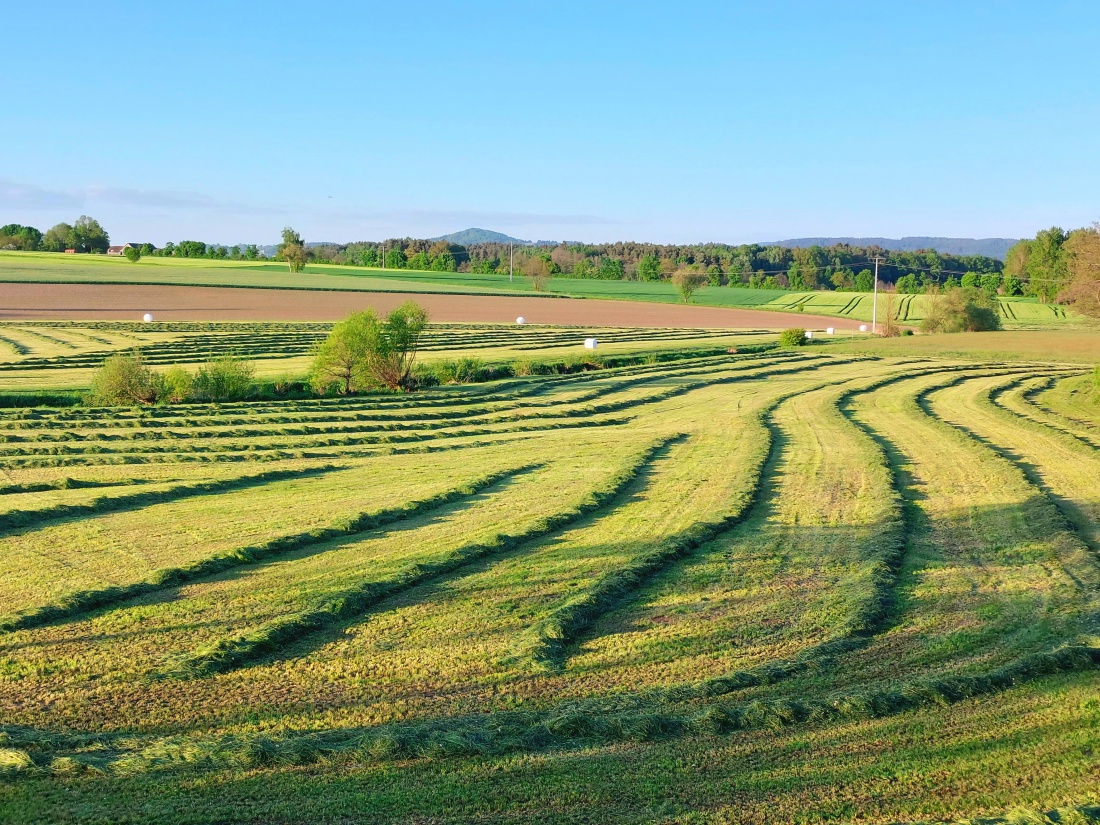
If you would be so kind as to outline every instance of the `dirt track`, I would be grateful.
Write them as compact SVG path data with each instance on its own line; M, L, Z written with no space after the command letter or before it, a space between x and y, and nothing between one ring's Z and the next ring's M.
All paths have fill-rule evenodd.
M859 326L859 321L806 314L621 301L398 293L378 293L148 285L0 283L0 320L140 320L144 313L152 312L156 320L279 321L326 321L340 319L350 312L372 306L384 312L411 298L427 308L434 321L512 323L519 315L534 323L592 326L780 329L790 327L853 329Z

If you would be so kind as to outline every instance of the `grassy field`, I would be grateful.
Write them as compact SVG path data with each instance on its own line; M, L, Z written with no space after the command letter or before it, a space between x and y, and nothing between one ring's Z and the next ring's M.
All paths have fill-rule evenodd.
M602 330L600 339L637 362L604 369L432 389L413 394L116 409L85 407L0 408L0 820L13 823L416 822L1100 822L1100 413L1089 382L1095 339L1025 332L728 352L762 337L678 330ZM264 365L300 363L322 324L6 324L0 389L78 387L104 353L140 345L155 364L193 364L232 348ZM556 361L580 350L571 329L449 326L431 329L426 358L485 354Z
M313 264L297 275L289 273L284 265L272 262L244 262L146 257L134 264L122 259L102 256L2 251L0 255L0 281L15 282L114 283L157 284L500 295L532 292L528 279L518 276L512 281L507 275L387 270L318 264ZM872 295L859 293L769 291L735 287L707 287L694 295L694 303L707 306L755 309L823 315L871 322L873 310ZM672 283L558 278L550 280L547 294L586 298L669 303L681 301ZM1082 326L1085 320L1056 305L1041 304L1033 298L999 298L1002 324L1013 329ZM900 323L918 326L926 311L926 297L917 295L897 295L893 314ZM880 296L880 320L886 311L885 296Z

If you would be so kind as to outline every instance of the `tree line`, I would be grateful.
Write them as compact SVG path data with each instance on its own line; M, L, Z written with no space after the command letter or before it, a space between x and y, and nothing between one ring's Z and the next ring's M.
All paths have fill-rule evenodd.
M1096 225L1067 232L1059 227L1047 228L1009 248L1005 262L979 255L960 256L932 251L895 251L844 244L798 248L756 244L721 244L667 245L626 242L603 244L570 243L511 246L502 243L454 244L440 240L405 238L374 242L308 245L293 228L285 228L275 257L297 273L310 262L393 269L501 274L514 270L542 289L552 277L674 282L685 298L702 286L732 286L779 290L868 292L874 288L873 262L878 259L880 284L899 293L949 292L956 287L979 290L989 295L1028 295L1046 302L1064 301L1087 313L1100 314L1100 232ZM96 219L82 215L73 224L59 223L44 233L34 227L13 223L0 227L0 249L105 253L110 246L109 234ZM260 260L266 258L258 245L228 246L185 240L158 248L148 243L126 254L136 262L142 255L237 260Z
M879 276L882 283L894 284L900 281L900 291L923 292L931 285L962 285L962 279L999 291L1006 288L1001 279L1003 262L984 256L957 256L933 251L909 252L841 244L825 247L792 248L758 244L728 245L722 244L666 245L621 242L608 244L561 243L557 245L515 246L499 243L460 245L420 239L405 238L343 245L320 245L309 248L310 260L341 265L380 267L437 271L508 274L510 267L520 274L548 277L592 278L610 280L669 281L682 269L703 274L711 286L741 286L764 289L871 291L874 283L874 258L880 258Z

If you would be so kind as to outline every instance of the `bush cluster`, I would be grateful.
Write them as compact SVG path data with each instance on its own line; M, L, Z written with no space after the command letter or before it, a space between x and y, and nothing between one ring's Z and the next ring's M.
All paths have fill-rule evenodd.
M779 337L779 343L781 347L788 348L803 346L807 341L806 334L806 330L802 328L791 328L782 331Z
M941 295L933 295L930 301L929 311L921 326L922 331L927 333L1000 330L1001 326L997 304L994 298L981 289L970 287L961 287Z
M254 365L246 360L228 354L207 362L193 375L181 367L175 366L163 374L146 365L139 351L129 354L116 354L109 357L95 374L85 398L86 403L97 406L148 405L159 403L220 402L244 400L256 396L258 388L254 381Z

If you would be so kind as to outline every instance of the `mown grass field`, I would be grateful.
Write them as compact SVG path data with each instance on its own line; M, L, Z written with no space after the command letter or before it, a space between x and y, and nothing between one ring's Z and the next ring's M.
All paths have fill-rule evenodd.
M431 272L310 264L302 274L290 274L283 264L272 262L246 262L146 257L133 264L123 259L94 255L73 255L0 251L0 282L120 283L190 285L492 295L531 293L531 285L525 277L489 274ZM707 287L694 294L693 303L706 306L744 308L832 316L870 322L873 314L873 296L861 293L771 291L734 287ZM666 282L610 281L591 279L555 278L549 282L547 294L575 297L678 304L680 298L673 284ZM1032 298L998 298L1002 325L1011 329L1078 327L1088 323L1061 306L1040 303ZM892 314L901 324L918 325L927 312L927 296L896 295ZM886 295L880 295L879 320L887 313Z
M136 408L0 408L0 822L747 822L1100 821L1100 418L1085 362L1094 344L1083 338L1075 358L1010 332L993 358L988 343L894 350L851 344L729 353L740 339L701 331L605 330L602 338L625 353L696 355L564 375L530 376L409 394ZM319 325L96 324L5 325L1 386L19 388L21 370L40 388L74 386L102 353L139 344L155 363L193 363L231 347L265 363L304 357ZM569 329L433 327L426 357L483 352L485 342L513 357L556 359L581 348Z

